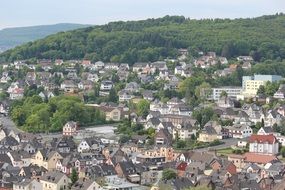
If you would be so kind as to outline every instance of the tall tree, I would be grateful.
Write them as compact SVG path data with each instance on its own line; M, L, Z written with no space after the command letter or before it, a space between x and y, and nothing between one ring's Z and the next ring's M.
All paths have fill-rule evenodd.
M72 184L76 184L75 183L78 179L78 174L75 168L72 168L72 172L70 177Z

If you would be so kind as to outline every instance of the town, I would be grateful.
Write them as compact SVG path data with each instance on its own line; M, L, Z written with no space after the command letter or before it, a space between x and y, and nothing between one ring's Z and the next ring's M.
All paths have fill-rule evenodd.
M279 73L264 73L263 63L254 61L253 56L240 56L229 60L225 57L219 56L214 52L199 52L197 57L190 57L188 49L179 49L179 56L174 59L167 59L154 62L137 62L132 65L124 63L105 63L101 61L49 59L25 60L2 64L0 68L1 79L0 110L1 115L0 144L0 189L31 190L71 189L102 190L138 190L149 189L153 190L218 189L225 190L230 189L279 190L285 188L284 172L285 142L285 81Z

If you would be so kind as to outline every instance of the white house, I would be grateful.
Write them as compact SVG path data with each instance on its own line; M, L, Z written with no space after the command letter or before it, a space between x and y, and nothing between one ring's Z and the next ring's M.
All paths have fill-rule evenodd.
M253 132L251 128L247 125L243 124L235 124L232 126L228 127L229 132L229 136L233 138L245 138L251 136Z
M23 180L19 182L13 183L13 190L42 190L43 188L42 189L42 184L35 179L23 179Z
M102 61L97 61L99 62L95 62L94 66L96 69L100 69L104 68L104 64L105 65Z
M76 122L70 121L66 123L63 128L63 136L72 136L76 134L77 134L78 126Z
M278 154L279 150L279 146L278 141L274 135L256 135L254 134L250 136L249 141L249 152L254 153L268 155L274 155Z
M93 150L101 150L103 147L102 143L98 140L94 138L87 138L82 140L81 140L80 144L78 146L77 151L81 153L82 152L86 152L92 149Z
M113 86L113 82L111 81L105 80L103 81L102 81L100 86L100 90L107 91L111 90Z

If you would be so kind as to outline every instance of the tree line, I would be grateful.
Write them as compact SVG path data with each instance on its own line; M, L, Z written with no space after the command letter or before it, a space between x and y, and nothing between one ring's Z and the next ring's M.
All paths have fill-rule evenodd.
M142 21L122 22L113 22L106 25L92 27L66 32L61 32L41 40L37 40L4 52L0 57L0 61L11 61L19 59L45 58L50 59L89 59L93 61L101 60L107 62L123 62L131 64L138 61L143 61L143 62L160 60L167 57L177 57L179 48L187 48L192 56L198 55L198 51L214 51L223 56L230 58L241 55L251 55L257 61L262 61L268 59L275 60L281 60L285 58L285 34L284 25L285 17L282 13L276 15L266 16L250 19L205 19L199 20L191 19L187 19L181 16L168 16L157 19L150 19Z

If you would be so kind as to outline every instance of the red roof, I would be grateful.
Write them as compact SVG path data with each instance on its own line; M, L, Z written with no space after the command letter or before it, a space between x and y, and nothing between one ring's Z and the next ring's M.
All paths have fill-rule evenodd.
M182 162L177 166L177 170L185 171L187 166L187 163L186 162Z
M277 157L272 155L265 155L261 154L249 153L250 152L244 154L245 158L245 161L253 163L265 164L271 162L273 160L277 160Z
M258 135L254 134L252 135L251 135L249 139L249 143L253 143L255 142L260 143L264 143L268 142L269 144L273 144L277 143L277 141L276 137L272 134L268 135Z

